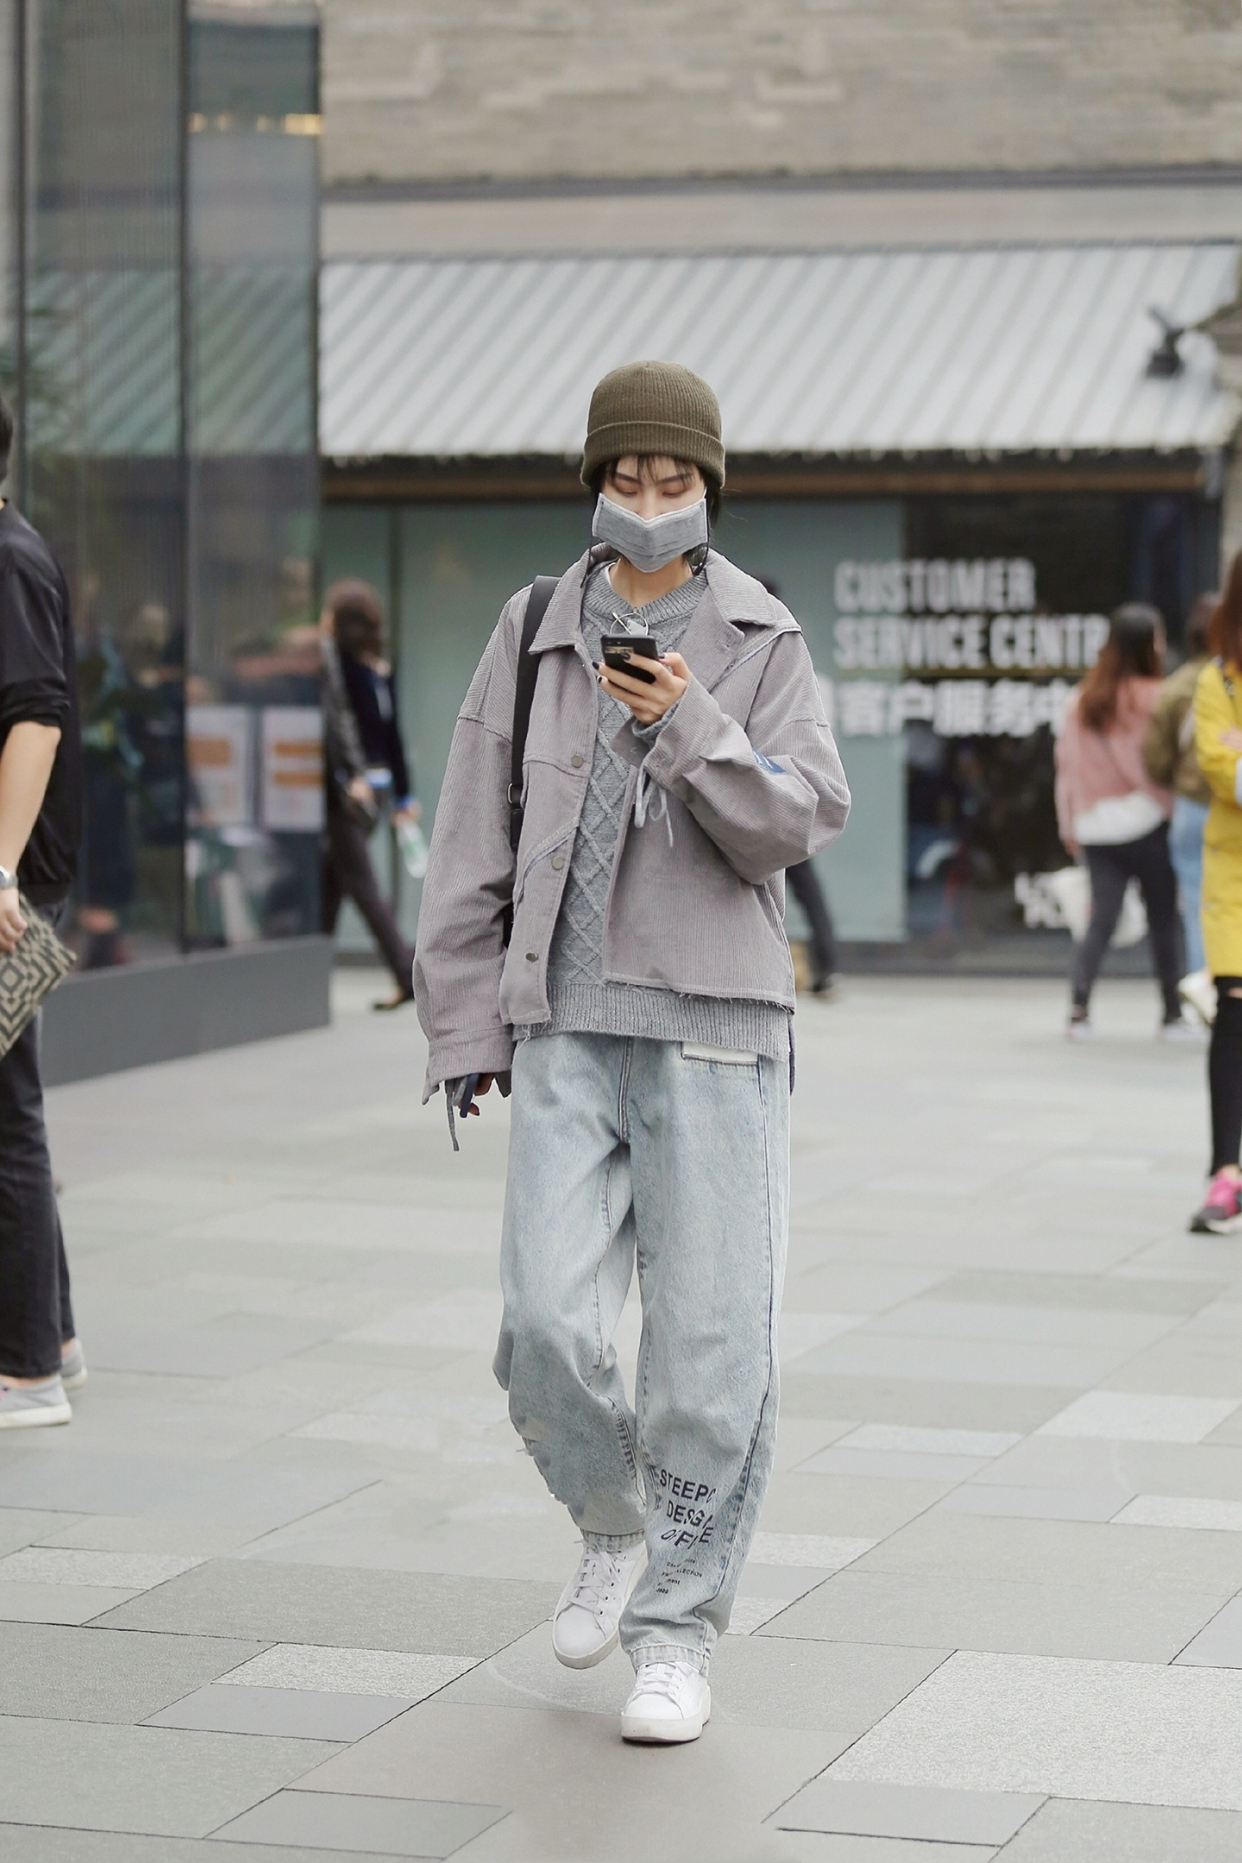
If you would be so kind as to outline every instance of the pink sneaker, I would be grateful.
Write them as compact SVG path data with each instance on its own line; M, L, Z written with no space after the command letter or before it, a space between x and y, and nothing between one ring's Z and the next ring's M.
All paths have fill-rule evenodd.
M1228 1234L1242 1227L1242 1182L1221 1170L1211 1179L1204 1205L1192 1218L1189 1225L1190 1231L1200 1233Z

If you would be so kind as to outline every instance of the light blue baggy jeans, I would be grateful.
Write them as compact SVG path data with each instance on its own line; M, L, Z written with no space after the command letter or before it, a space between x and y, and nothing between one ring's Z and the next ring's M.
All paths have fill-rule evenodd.
M1174 799L1169 838L1169 851L1178 886L1178 900L1184 935L1186 971L1191 972L1201 970L1205 964L1201 911L1204 834L1209 806L1178 795Z
M554 1496L563 1501L587 1540L617 1551L646 1533L648 1565L621 1620L620 1640L633 1661L686 1660L705 1672L716 1637L724 1631L771 1472L778 1397L776 1338L787 1238L789 1131L789 1067L765 1057L729 1061L688 1058L679 1042L565 1032L522 1041L514 1057L509 1170L501 1258L504 1312L494 1371L509 1394L510 1415ZM628 1399L611 1342L637 1261L643 1313L635 1402Z

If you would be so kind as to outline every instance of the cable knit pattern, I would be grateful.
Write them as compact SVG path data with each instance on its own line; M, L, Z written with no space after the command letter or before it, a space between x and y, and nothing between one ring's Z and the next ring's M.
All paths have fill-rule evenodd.
M604 982L601 969L606 906L630 770L610 744L631 713L601 691L593 763L549 958L548 981L550 1021L514 1031L518 1039L556 1032L588 1032L664 1040L686 1040L757 1052L783 1060L789 1053L789 1013L778 1005L731 999L693 997L654 987ZM592 661L599 662L603 633L643 632L657 639L662 654L678 648L705 588L702 575L635 611L614 591L605 565L591 575L584 596L581 624L583 640ZM639 833L665 833L664 823L651 817ZM659 723L641 734L654 742Z

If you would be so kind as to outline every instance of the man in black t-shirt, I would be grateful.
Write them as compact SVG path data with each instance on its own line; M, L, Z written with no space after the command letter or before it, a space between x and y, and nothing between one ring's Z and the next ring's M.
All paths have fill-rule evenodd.
M17 893L51 920L58 915L74 877L81 826L81 755L73 642L67 586L44 541L8 502L0 498L0 951L13 951L28 926ZM84 1382L86 1374L71 1312L68 1272L55 1198L44 1118L36 1018L0 1062L0 1430L68 1422L72 1414L65 1391ZM13 434L12 412L0 397L0 484L5 477Z

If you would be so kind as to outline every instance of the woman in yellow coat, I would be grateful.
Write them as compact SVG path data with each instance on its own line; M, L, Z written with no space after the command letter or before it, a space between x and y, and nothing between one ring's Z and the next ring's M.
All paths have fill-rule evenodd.
M1191 1231L1223 1234L1242 1227L1242 1169L1238 1166L1242 1138L1242 552L1234 558L1210 627L1209 643L1213 656L1199 675L1194 698L1196 756L1212 795L1205 833L1202 906L1206 963L1216 986L1217 1008L1208 1055L1212 1132L1211 1178L1204 1205L1190 1221Z

